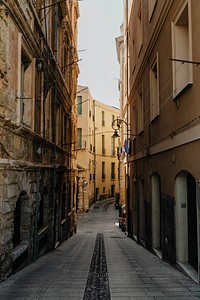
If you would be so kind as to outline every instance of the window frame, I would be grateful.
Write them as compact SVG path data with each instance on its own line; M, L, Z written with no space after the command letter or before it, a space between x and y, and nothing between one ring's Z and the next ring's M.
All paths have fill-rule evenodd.
M83 100L82 102L82 96L78 95L80 96L77 96L77 111L78 115L82 115L82 104Z
M136 43L137 51L137 55L139 58L143 44L143 12L142 1L140 0L137 16L136 23L137 24L136 27L137 33L136 37L137 45Z
M82 140L82 128L80 127L81 128L77 128L77 148L82 149L83 145Z
M33 74L34 68L33 59L27 48L25 46L23 42L21 41L20 47L19 80L19 118L20 122L30 127L31 129L32 125L32 121L33 105L35 105L34 101L33 100L34 95L33 90L35 87L34 78Z
M137 124L138 128L137 127L138 131L138 135L139 134L144 130L144 98L143 87L142 85L138 92L137 102L138 106L138 120Z
M175 61L175 59L192 61L192 24L191 17L192 19L191 12L191 0L186 0L182 6L182 7L178 9L171 23L172 39L172 60L172 67L173 89L173 100L189 86L193 85L193 65L186 63L185 64L180 61ZM187 22L185 30L183 30L183 25L177 24L183 21L184 15L187 8ZM185 49L185 52L181 58L179 51L184 52ZM182 43L182 47L180 47L180 38Z
M159 87L159 56L157 52L156 55L150 69L150 121L153 121L159 114L160 106Z
M154 13L157 2L157 0L148 0L149 8L149 21L150 23L153 16L153 12Z

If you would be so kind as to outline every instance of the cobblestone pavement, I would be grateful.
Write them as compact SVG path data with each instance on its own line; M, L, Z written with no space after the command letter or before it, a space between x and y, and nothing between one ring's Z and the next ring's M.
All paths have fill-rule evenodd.
M170 299L189 300L200 299L200 286L190 279L164 262L130 239L120 230L116 223L118 211L115 210L113 201L107 200L95 204L90 212L79 217L77 234L70 238L59 247L50 253L42 257L7 280L0 284L0 300L22 299L31 300L35 299L45 300L50 299L57 300L61 299L74 300L116 300L155 300Z

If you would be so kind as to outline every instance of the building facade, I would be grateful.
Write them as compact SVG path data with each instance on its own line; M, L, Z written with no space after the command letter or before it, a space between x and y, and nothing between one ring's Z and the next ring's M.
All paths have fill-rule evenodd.
M87 211L95 201L95 176L96 172L95 165L95 141L94 137L95 125L95 114L94 103L93 98L88 88L89 87L78 86L77 97L77 110L78 114L77 131L77 141L76 145L77 153L77 166L79 175L78 178L78 185L79 189L78 198L78 209L80 212Z
M46 252L56 247L64 240L74 233L75 229L76 181L76 175L75 171L76 157L74 142L76 138L76 108L75 103L78 71L77 60L77 21L79 14L78 1L37 1L0 0L0 7L0 146L0 281Z
M119 140L113 137L113 132L112 125L119 116L119 109L107 105L96 100L94 101L95 109L95 134L96 164L96 198L100 200L106 198L115 197L119 192Z
M128 159L129 191L128 206L131 211L131 219L129 223L129 234L139 242L159 255L166 261L184 271L192 270L194 279L199 282L199 254L200 248L199 221L200 167L198 156L200 146L199 128L200 124L199 85L199 22L200 4L198 0L179 0L175 1L167 0L137 0L132 2L129 8L130 14L128 20L128 49L129 53L128 66L129 71L127 84L129 85L128 102L130 113L130 128L132 149Z
M78 175L79 181L78 185L79 189L78 209L81 211L87 211L93 203L99 200L116 195L119 191L118 166L119 162L118 159L117 150L118 144L112 136L113 132L111 125L113 120L119 116L119 109L111 107L93 99L88 87L80 86L79 85L77 93L77 108L78 114L77 137L77 164L79 176Z
M124 122L123 121L123 126L120 131L120 139L119 137L120 145L119 151L120 173L119 189L120 197L120 206L121 206L126 203L126 179L128 171L127 170L127 155L125 151L124 150L124 141L128 138L127 134L128 126L128 118L127 111L128 113L127 96L127 84L125 87L126 69L125 65L126 61L125 59L126 55L126 42L124 30L124 26L122 23L120 30L121 35L120 36L116 38L116 44L117 56L120 67L119 92L120 90L120 117Z

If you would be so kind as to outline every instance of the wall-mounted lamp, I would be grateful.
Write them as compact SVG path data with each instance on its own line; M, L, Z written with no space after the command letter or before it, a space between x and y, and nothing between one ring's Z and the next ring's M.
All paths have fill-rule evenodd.
M131 131L128 128L128 123L122 119L118 118L116 119L114 119L111 125L113 130L114 130L114 132L112 136L114 137L112 138L119 138L120 136L118 131L119 131L121 124L122 123L123 123L127 126L127 133L125 134L124 135L136 137L138 135L134 134L128 133L128 131Z
M113 136L112 134L113 138L117 138L120 137L120 136L117 129L115 129L114 132Z
M113 120L111 125L114 131L113 137L116 138L120 137L119 133L118 132L120 128L121 124L121 123L125 123L126 125L127 126L128 126L127 122L122 119L116 118L118 119L115 119ZM116 126L115 124L116 122Z

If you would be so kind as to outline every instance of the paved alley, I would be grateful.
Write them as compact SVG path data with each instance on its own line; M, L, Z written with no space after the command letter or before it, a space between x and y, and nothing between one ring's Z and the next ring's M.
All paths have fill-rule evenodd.
M54 251L42 257L10 278L6 281L0 284L0 300L15 299L28 300L38 299L42 300L52 299L56 300L60 299L77 300L103 300L116 299L121 300L136 299L140 300L185 299L189 300L200 299L200 287L193 281L164 262L130 239L121 231L117 225L118 217L118 212L114 207L114 202L111 200L107 200L95 204L90 212L79 217L77 234L70 238Z

